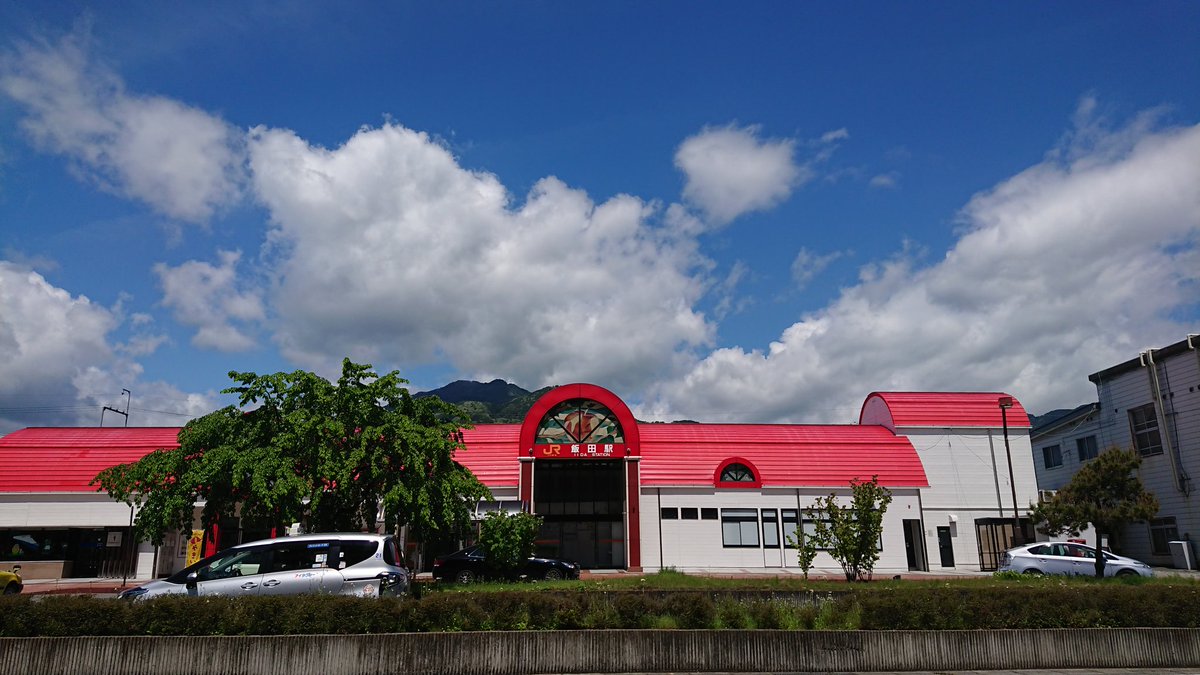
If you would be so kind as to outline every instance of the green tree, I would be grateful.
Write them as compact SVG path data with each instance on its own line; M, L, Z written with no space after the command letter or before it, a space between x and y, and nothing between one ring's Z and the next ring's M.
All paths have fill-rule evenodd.
M891 491L878 485L878 476L873 476L870 481L852 480L850 484L851 492L851 505L847 508L842 507L835 493L815 499L814 514L816 518L816 541L825 546L833 558L838 561L848 581L868 581L880 554L880 544L883 528L883 516L892 499Z
M787 535L788 546L797 549L797 562L802 571L803 577L807 582L809 573L813 566L817 554L823 545L816 533L810 534L804 534L802 524L794 533ZM804 510L802 515L807 516L810 511Z
M240 407L229 406L189 422L180 433L178 449L159 449L139 461L106 469L91 481L119 501L141 504L134 523L137 537L160 544L168 531L192 529L195 503L202 501L201 525L207 530L222 516L232 515L278 525L301 521L309 531L376 530L381 516L388 532L407 525L419 540L470 526L469 502L489 496L487 488L453 458L463 447L461 429L470 426L461 411L435 397L412 398L395 371L379 376L368 366L345 360L337 384L306 371L265 375L229 372L236 385L223 391L238 395Z
M1030 516L1038 530L1050 536L1069 534L1076 535L1091 524L1096 530L1095 563L1095 577L1104 577L1105 558L1101 550L1101 535L1115 536L1125 524L1152 519L1159 509L1159 503L1154 495L1146 491L1137 473L1142 458L1137 451L1111 448L1083 465L1068 484L1047 501L1030 507Z
M525 512L508 513L498 511L489 513L480 524L480 546L484 553L488 566L499 576L510 576L517 571L524 561L533 555L535 548L535 539L542 523L542 518Z

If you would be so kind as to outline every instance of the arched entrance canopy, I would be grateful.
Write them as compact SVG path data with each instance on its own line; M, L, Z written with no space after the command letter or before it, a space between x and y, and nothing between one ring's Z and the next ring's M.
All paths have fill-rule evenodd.
M595 458L615 458L640 455L640 437L637 423L627 405L612 392L593 384L577 383L555 388L541 397L528 412L522 425L519 437L521 452L529 456L548 459Z
M527 413L519 433L521 469L519 485L520 498L535 505L534 511L544 518L540 535L548 544L556 542L561 554L591 565L641 570L639 463L641 451L639 427L627 405L612 392L592 384L578 383L558 387L544 394ZM535 490L535 483L545 486Z

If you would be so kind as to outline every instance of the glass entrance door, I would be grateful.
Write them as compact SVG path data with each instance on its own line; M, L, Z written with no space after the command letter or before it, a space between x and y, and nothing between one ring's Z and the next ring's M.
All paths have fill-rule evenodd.
M537 460L534 471L533 512L544 519L538 539L538 554L574 560L584 568L623 568L625 564L623 463L619 461L597 460Z

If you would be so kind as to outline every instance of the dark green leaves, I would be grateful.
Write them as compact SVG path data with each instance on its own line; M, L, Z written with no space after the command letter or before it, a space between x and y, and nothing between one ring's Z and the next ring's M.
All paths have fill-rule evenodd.
M265 375L232 372L228 375L237 384L224 392L238 395L240 408L228 407L192 421L181 431L179 449L158 451L139 461L102 471L94 481L116 499L141 505L135 524L138 536L160 544L168 531L192 529L194 505L202 501L201 522L206 529L222 516L235 515L278 526L302 521L310 531L354 531L378 527L380 512L389 531L409 524L417 537L449 531L469 523L468 504L487 495L487 490L469 471L454 461L454 452L463 450L461 429L470 425L460 410L435 398L413 399L396 371L379 376L367 365L345 361L337 384L306 371Z

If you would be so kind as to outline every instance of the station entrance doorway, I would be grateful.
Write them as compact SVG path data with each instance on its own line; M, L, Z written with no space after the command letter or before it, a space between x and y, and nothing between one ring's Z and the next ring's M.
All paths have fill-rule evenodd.
M537 541L537 554L577 561L583 569L607 569L624 568L626 564L624 463L620 460L559 460L539 459L534 463L533 512L544 519Z

